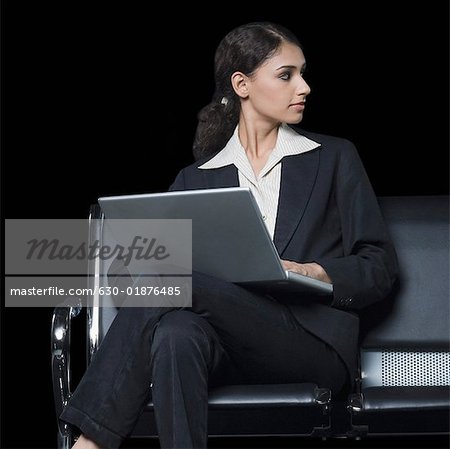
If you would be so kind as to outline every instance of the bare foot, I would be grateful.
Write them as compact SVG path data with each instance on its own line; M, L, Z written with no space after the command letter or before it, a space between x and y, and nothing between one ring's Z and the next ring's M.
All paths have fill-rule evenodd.
M80 435L80 436L76 442L72 447L72 449L103 449L93 441L89 439L83 435Z

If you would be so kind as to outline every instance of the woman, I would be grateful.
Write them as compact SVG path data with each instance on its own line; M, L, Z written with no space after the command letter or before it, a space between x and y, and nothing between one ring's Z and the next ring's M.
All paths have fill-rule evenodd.
M194 146L197 162L182 170L171 185L172 190L246 186L253 192L285 268L333 284L333 296L329 304L318 303L314 298L271 297L198 273L193 273L192 308L122 308L117 316L61 418L79 429L82 433L74 448L117 447L132 429L147 399L150 384L161 445L165 448L207 447L207 387L213 383L265 383L314 382L337 393L350 390L355 374L358 336L358 319L354 311L384 298L392 288L397 272L396 254L387 234L375 196L354 146L348 140L306 132L296 126L302 119L310 88L304 79L305 57L296 36L279 25L268 23L250 23L232 30L218 45L215 60L216 90L212 102L201 111Z

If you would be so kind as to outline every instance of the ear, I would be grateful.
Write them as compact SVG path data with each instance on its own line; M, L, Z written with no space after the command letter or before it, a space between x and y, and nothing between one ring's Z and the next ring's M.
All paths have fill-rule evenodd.
M248 84L249 80L247 76L241 72L234 72L231 76L231 83L234 90L237 95L242 99L247 98L248 94Z

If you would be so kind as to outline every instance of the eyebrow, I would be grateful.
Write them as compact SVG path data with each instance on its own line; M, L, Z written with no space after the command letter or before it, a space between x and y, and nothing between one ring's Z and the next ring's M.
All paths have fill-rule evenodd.
M289 69L297 69L297 66L293 65L283 65L274 70ZM306 63L300 67L300 70L305 69L306 65Z

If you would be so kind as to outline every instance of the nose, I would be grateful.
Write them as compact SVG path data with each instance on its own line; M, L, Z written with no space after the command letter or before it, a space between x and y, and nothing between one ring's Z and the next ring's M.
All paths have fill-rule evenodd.
M300 76L299 79L298 86L297 84L296 92L297 96L305 96L310 94L311 90L309 86L306 82L302 76Z

